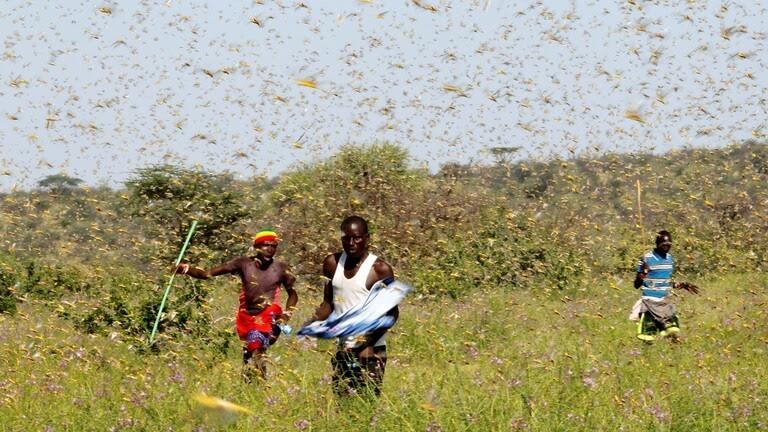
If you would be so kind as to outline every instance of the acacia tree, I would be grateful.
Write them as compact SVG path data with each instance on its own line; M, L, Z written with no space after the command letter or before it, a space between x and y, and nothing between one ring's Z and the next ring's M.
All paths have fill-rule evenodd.
M66 193L78 188L83 182L83 180L62 173L60 174L49 175L37 182L38 188L57 194Z
M512 146L510 147L492 147L488 149L489 152L496 160L497 165L504 167L508 166L512 157L522 148L518 146Z

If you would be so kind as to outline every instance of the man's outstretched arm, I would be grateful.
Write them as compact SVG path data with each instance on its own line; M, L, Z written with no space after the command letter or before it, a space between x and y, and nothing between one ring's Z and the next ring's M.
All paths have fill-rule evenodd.
M239 266L237 265L238 259L226 263L207 270L195 267L187 263L180 264L176 269L176 274L180 274L187 275L196 279L206 280L212 277L224 274L230 274L239 270Z

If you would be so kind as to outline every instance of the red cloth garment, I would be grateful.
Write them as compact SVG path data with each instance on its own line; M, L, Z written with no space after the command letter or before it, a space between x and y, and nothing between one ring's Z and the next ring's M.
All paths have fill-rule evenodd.
M273 326L276 320L282 313L282 309L278 303L272 303L256 315L251 315L244 309L239 309L236 318L236 327L238 335L246 344L246 348L248 352L267 348L273 335Z

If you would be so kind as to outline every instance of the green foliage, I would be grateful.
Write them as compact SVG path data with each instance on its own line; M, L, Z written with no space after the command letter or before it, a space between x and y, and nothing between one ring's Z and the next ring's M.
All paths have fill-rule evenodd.
M768 145L749 142L721 149L688 149L658 156L644 154L626 155L613 154L543 162L522 161L509 167L512 175L508 176L493 169L479 168L468 175L488 178L488 182L507 197L508 207L520 213L534 216L537 225L546 233L559 233L561 239L579 239L590 242L591 255L600 257L588 266L595 274L628 271L644 249L652 247L653 233L662 228L670 229L679 241L673 251L684 274L700 275L720 269L748 271L765 267L768 222L762 215L768 213L768 176L760 171L762 155L768 152ZM581 253L578 242L569 243L560 245L556 248L563 253ZM725 248L733 253L726 254L727 267L721 266ZM638 209L637 194L639 185L642 200Z
M69 308L61 315L67 317L80 330L86 333L103 335L112 332L118 332L127 337L135 338L144 344L154 325L164 288L163 284L159 279L153 283L147 283L140 275L116 274L109 278L109 284L103 289L104 297L90 308ZM225 336L212 325L208 306L210 290L204 285L185 280L172 289L159 323L158 331L166 341L192 337L193 344L208 345L219 350L230 345L229 335Z
M15 293L16 286L18 279L16 272L16 265L15 261L4 255L0 255L0 314L6 313L11 314L16 313L16 305L17 301Z
M56 300L67 294L92 292L95 283L99 284L98 280L94 280L92 275L88 274L87 270L78 265L50 265L33 260L28 260L24 265L25 274L20 284L19 292L43 300Z
M36 259L53 255L58 263L93 262L102 262L117 258L124 263L137 263L138 255L132 247L140 241L132 235L140 232L126 216L124 210L124 200L114 191L105 188L93 189L82 188L75 193L60 195L38 192L17 192L4 196L0 202L0 219L0 244L7 250L25 258Z
M419 266L413 269L413 283L423 291L432 294L447 294L454 298L469 294L484 286L491 286L501 289L518 288L540 289L547 291L583 288L583 283L588 272L581 244L575 244L557 233L545 231L530 218L507 210L503 207L484 209L475 216L473 225L467 225L464 233L457 233L449 239L442 238L431 244L432 254L423 258Z
M50 265L33 260L19 260L9 256L0 255L0 313L12 313L16 311L19 297L43 305L58 316L69 321L79 330L85 333L102 335L117 332L127 337L144 340L152 329L162 294L165 275L155 280L148 280L146 276L127 268L102 268L89 271L81 265L63 264ZM210 291L206 285L187 281L178 284L172 292L160 323L160 329L165 340L172 340L191 335L199 343L222 350L231 345L230 337L211 325L209 309Z
M493 156L497 164L502 167L506 167L509 163L511 157L522 148L514 145L513 147L492 147L488 149L489 153Z
M104 263L117 260L135 267L145 266L148 258L156 260L152 271L165 270L177 253L192 218L199 217L201 224L188 254L191 261L210 265L243 253L248 232L267 225L275 226L285 241L280 252L300 276L314 278L323 256L340 248L336 234L341 218L354 213L370 219L374 250L393 264L400 276L415 281L424 292L465 292L485 280L510 288L575 288L585 278L629 273L638 257L651 246L654 231L669 228L678 240L674 251L681 273L692 276L725 270L750 271L768 266L768 202L767 145L751 142L722 149L686 149L659 156L644 154L608 154L567 159L505 161L504 166L447 164L436 176L410 167L406 150L390 144L346 148L328 160L290 172L266 184L262 178L239 183L226 176L162 165L139 171L125 191L79 189L79 193L59 196L36 192L4 195L0 243L35 261L49 253L58 254L58 262ZM506 214L511 214L520 228L509 227ZM641 209L637 208L637 183L642 191ZM126 203L134 218L125 218ZM723 267L722 251L729 250Z
M225 256L237 248L242 248L242 235L238 232L237 223L248 215L242 191L238 191L230 176L210 174L200 170L193 170L164 165L139 170L134 178L127 183L129 194L128 204L132 215L148 222L145 231L151 238L152 254L167 262L171 261L179 249L186 235L192 220L198 220L199 224L195 236L195 243L203 248L207 248L217 256Z

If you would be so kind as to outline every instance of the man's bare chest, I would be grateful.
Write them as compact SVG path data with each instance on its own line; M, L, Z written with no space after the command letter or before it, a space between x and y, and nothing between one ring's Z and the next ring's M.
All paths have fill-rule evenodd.
M243 286L247 291L259 293L266 293L278 287L282 278L282 273L279 268L280 266L275 263L271 264L267 269L260 269L256 262L243 268Z

